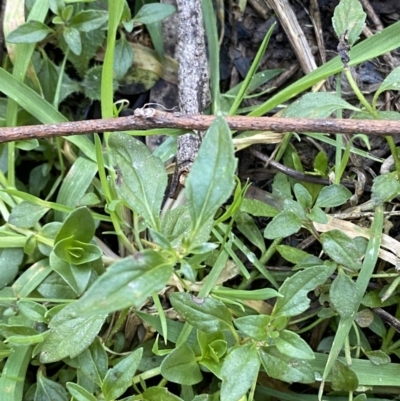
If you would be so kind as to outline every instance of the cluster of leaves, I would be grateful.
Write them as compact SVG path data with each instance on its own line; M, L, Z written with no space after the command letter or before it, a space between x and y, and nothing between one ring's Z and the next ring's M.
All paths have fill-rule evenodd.
M146 400L230 401L278 396L285 400L285 394L257 383L262 374L289 383L329 382L333 390L352 394L366 386L398 386L398 365L390 363L390 355L400 356L400 342L392 341L394 334L369 308L398 304L397 277L380 292L366 289L378 259L383 227L383 204L400 194L397 171L376 177L372 189L372 205L376 211L371 231L352 236L336 228L320 234L316 227L330 224L329 210L340 207L355 196L340 183L353 145L334 144L340 156L335 167L335 183L329 186L301 183L280 173L275 176L267 203L244 197L248 188L235 179L236 165L233 136L223 117L217 117L205 136L197 158L185 183L186 204L161 210L168 181L164 163L171 154L164 149L152 152L130 133L105 134L103 143L99 137L70 137L64 144L34 141L18 147L35 151L39 165L32 170L28 187L15 181L15 144L0 147L8 162L0 164L0 213L5 222L0 228L0 325L2 369L0 388L4 401L29 400ZM49 9L36 2L31 11L32 20L8 35L7 40L20 44L31 55L37 43L55 39L68 61L82 73L107 35L107 52L102 66L96 67L111 79L98 90L104 104L112 104L112 79L124 76L134 55L125 37L115 38L118 28L130 32L136 22L155 24L172 12L170 8L148 3L132 18L125 1L108 2L108 13L91 3L50 0L51 23L43 24ZM66 121L57 108L65 76L64 67L56 67L42 50L42 62L53 69L56 84L51 96L43 98L8 72L0 68L0 86L10 98L4 121L17 122L16 102L40 122ZM380 86L369 109L352 106L336 95L325 93L306 94L285 109L286 117L326 117L345 108L362 117L398 118L396 113L382 113L375 108L380 92L397 89L399 69L395 69ZM235 114L244 97L280 71L255 73L273 29L268 33L244 82L221 96L213 83L213 111ZM338 59L332 61L252 111L257 116L341 69ZM334 25L339 37L348 29L351 46L356 41L364 23L357 0L342 0L336 11ZM315 236L324 258L280 243L301 230ZM316 353L300 335L328 318L337 334L322 340ZM384 37L383 53L395 48L391 27L366 41L370 52L363 55L363 47L353 49L351 61L372 57L375 48L370 45ZM144 343L140 337L132 343L124 331L134 317L159 334ZM296 149L288 143L289 133L279 150L286 166L304 171ZM275 253L293 266L289 273L270 273L264 266ZM210 17L206 25L212 66L216 64L216 22ZM105 226L118 241L121 258L96 236ZM315 157L313 174L329 177L328 156L322 151ZM383 340L380 349L373 349L361 328L367 327ZM13 69L23 76L28 67L17 52ZM184 322L171 318L163 304L165 292L169 303ZM212 0L204 0L204 15L213 15ZM241 281L233 288L222 285L234 276ZM53 182L47 177L54 167L61 173ZM310 311L309 291L316 300L316 312ZM250 283L262 279L263 289L253 289ZM109 57L109 53L125 59L122 66ZM163 379L158 386L149 384L160 375ZM269 222L260 229L254 219ZM167 385L168 381L179 385L177 392ZM175 138L171 135L166 144L173 147ZM300 328L300 324L315 318L308 326ZM65 159L71 164L65 177ZM32 63L39 78L40 65ZM39 79L43 88L48 74ZM50 156L56 148L59 157ZM322 134L318 140L329 142ZM365 400L365 393L355 398Z

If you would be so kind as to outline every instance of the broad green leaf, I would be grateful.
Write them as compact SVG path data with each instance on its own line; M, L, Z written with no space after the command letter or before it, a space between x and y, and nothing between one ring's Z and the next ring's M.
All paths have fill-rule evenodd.
M374 96L374 101L376 100L381 93L388 90L392 90L399 91L400 89L400 66L398 66L389 73L379 87Z
M387 364L391 362L391 360L389 356L384 352L380 350L376 350L378 351L365 351L364 353L373 364L378 366Z
M306 311L310 304L310 299L306 297L308 292L325 283L328 278L332 275L335 270L335 266L329 266L323 265L310 267L303 271L300 271L285 280L279 291L283 298L278 298L273 310L273 316L294 316Z
M249 214L253 216L268 217L272 217L276 216L279 212L277 209L259 200L255 199L250 199L244 198L242 201L240 208L241 211Z
M221 302L212 298L198 298L187 293L173 293L170 297L170 301L175 310L190 324L198 329L207 333L228 329L232 327L232 317L227 307Z
M336 360L331 373L332 388L336 391L344 391L349 392L354 391L358 387L359 383L356 373L349 367L339 360Z
M284 117L320 118L326 118L336 111L342 109L347 109L355 111L359 111L360 110L333 93L323 92L314 92L312 93L308 93L304 95L299 99L293 102L283 113Z
M107 315L106 311L96 315L81 317L77 317L74 304L70 304L54 316L49 325L49 333L44 342L42 348L40 359L42 363L48 363L58 361L67 357L74 358L87 348L93 341L100 330Z
M312 255L300 249L286 245L279 245L275 248L281 256L286 260L290 262L295 264L300 263L308 258Z
M313 359L315 358L313 350L309 346L299 335L291 331L287 330L284 330L279 333L279 337L274 340L275 345L280 352L287 355L292 358L296 358L306 360Z
M34 226L47 212L50 209L41 205L36 205L26 201L23 201L12 209L8 222L13 225L20 228L30 228Z
M284 174L281 172L277 172L274 178L272 185L273 195L274 195L279 198L286 199L293 199L290 182L288 177Z
M63 32L63 36L65 41L69 47L72 52L73 53L78 56L81 54L82 50L82 43L80 34L78 30L73 27L65 27Z
M60 241L65 239L72 238L76 241L79 241L85 243L89 243L92 239L94 235L95 230L95 226L94 219L89 211L86 207L82 207L75 210L68 215L61 227L55 239L56 244Z
M296 382L299 383L314 383L315 379L314 370L308 361L300 360L297 358L292 358L280 352L274 347L267 347L269 348L264 348L259 351L260 358L265 370L270 377L290 383Z
M267 341L268 337L267 332L268 326L271 322L271 317L266 315L254 315L252 316L246 316L235 319L234 323L237 328L246 336L250 337L256 341Z
M119 361L116 365L109 369L104 379L104 382L102 386L102 390L106 401L111 401L121 396L132 384L132 380L141 360L143 352L143 348L139 348L126 357Z
M263 237L253 218L248 215L249 214L242 212L238 212L235 219L237 229L243 234L245 238L258 248L262 253L265 252L265 242Z
M334 184L329 186L326 186L321 190L315 203L315 206L322 208L329 207L334 207L339 206L343 204L351 198L352 194L347 188L342 185L338 184Z
M314 170L320 174L321 176L325 176L327 175L328 165L328 158L325 152L324 151L320 151L316 156L313 163Z
M199 383L203 378L200 369L196 360L196 356L191 347L184 343L180 346L174 349L163 361L160 367L160 370L163 377L169 381L183 385L193 385Z
M48 379L44 377L41 370L39 370L37 380L37 384L34 401L68 401L68 397L65 388L61 384Z
M330 300L337 311L341 317L346 318L353 316L357 311L358 305L357 301L358 297L358 292L356 284L349 276L344 273L342 269L339 269L337 277L334 280L331 285L329 293L330 295Z
M168 388L162 387L150 387L144 391L142 395L143 395L145 401L184 401L179 397L173 394L166 389Z
M108 16L108 12L99 10L86 10L80 12L73 17L69 24L72 27L81 32L87 32L95 30L100 28L107 22Z
M10 43L35 43L40 41L44 39L49 33L54 32L49 27L41 22L37 21L30 21L21 25L13 31L7 36L6 41Z
M108 356L105 350L100 341L99 337L96 337L91 346L78 355L77 359L81 370L88 378L101 387L108 368Z
M66 387L69 392L74 398L77 401L97 401L97 398L86 390L86 389L79 385L75 383L71 382L66 382Z
M225 120L221 117L217 117L208 130L202 142L200 149L185 183L188 206L192 222L192 236L194 239L205 223L211 219L222 204L232 193L234 186L234 177L237 161L234 156L234 150L230 130Z
M221 370L222 384L220 397L221 401L239 401L247 392L257 377L260 366L260 362L255 344L248 343L233 349L225 358Z
M297 200L300 205L303 209L307 209L311 207L312 205L312 198L310 194L306 188L302 185L298 183L297 182L294 186L293 190L295 194Z
M155 230L159 229L159 215L167 182L167 175L163 164L160 159L153 156L148 148L140 141L128 135L120 133L115 133L110 136L109 144L112 159L116 165L117 179L116 187L119 194L131 208L144 218L149 225Z
M90 244L75 240L72 236L59 241L54 248L54 253L62 260L70 264L76 265L80 265L94 261L98 259L102 256L102 252L98 246L93 244Z
M400 184L399 177L397 177L397 172L389 173L377 176L373 181L371 199L375 206L380 205L391 200L396 197L400 195Z
M143 252L139 252L132 256L122 259L108 267L105 273L98 278L78 301L74 303L76 312L83 315L90 314L107 313L133 306L138 307L142 305L151 294L159 291L164 287L171 275L173 267L170 262L157 252L153 250L144 250Z
M294 212L290 211L283 211L273 218L266 228L264 232L264 236L268 239L284 238L289 236L299 231L302 225L302 221Z
M25 316L31 320L37 322L46 322L47 320L45 316L47 312L47 308L43 305L39 303L31 301L25 300L17 302L17 306L20 312Z
M340 0L339 5L335 8L334 13L332 20L333 27L339 40L345 33L347 33L349 46L352 46L358 39L365 25L366 15L361 4L359 0Z
M116 41L114 60L114 78L118 80L123 78L129 69L132 65L134 55L132 47L126 39L123 34L120 39Z
M308 214L307 212L307 217L314 222L322 224L327 224L329 220L328 221L328 217L326 214L322 209L317 206L314 206Z
M361 258L365 253L367 245L367 240L361 237L351 238L341 231L336 229L322 234L320 238L324 252L337 263L342 265L355 271L357 271L362 267Z
M6 286L6 285L11 284L18 274L20 265L21 265L24 256L24 252L22 248L0 248L0 289Z
M62 183L57 198L57 203L58 203L75 208L76 207L81 206L80 202L91 184L98 170L97 164L83 157L79 157L73 164L69 170ZM66 213L58 212L55 213L55 220L60 221L64 220L66 216Z
M145 4L134 17L134 22L140 22L144 24L151 24L163 20L174 13L176 9L173 5L167 4L151 3L153 4Z

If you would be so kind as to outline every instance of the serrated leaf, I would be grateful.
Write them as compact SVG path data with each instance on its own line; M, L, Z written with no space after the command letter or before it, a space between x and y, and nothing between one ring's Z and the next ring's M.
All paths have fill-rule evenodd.
M294 212L290 211L283 211L273 218L266 228L264 232L264 236L268 239L283 238L287 237L299 231L302 225L302 221Z
M163 361L160 367L160 370L163 377L169 381L183 385L186 385L190 386L199 383L203 378L200 369L196 360L196 356L192 348L185 343L174 349Z
M140 141L127 134L115 133L110 137L109 144L112 159L116 165L118 177L116 186L119 194L133 210L137 212L155 230L159 229L159 215L167 183L167 175L163 164L159 158L152 156L150 150Z
M339 206L343 204L349 200L352 194L347 188L342 185L338 184L334 184L329 186L326 186L321 190L315 203L315 206L322 208L329 207L334 207Z
M354 391L358 387L359 383L356 373L349 367L339 360L336 360L334 366L333 366L331 375L332 387L335 391L343 391L350 392Z
M332 24L337 36L340 39L347 31L349 45L351 46L358 40L359 36L363 29L365 25L366 15L361 4L358 0L341 0L337 6L334 11L334 15L332 19Z
M367 246L367 240L358 238L359 239L351 238L341 231L336 229L322 234L320 238L324 252L333 260L337 263L342 265L355 271L357 271L361 268L362 264L360 260L364 254Z
M353 281L340 269L337 276L332 283L330 289L330 300L335 308L342 318L346 318L350 317L358 311L356 309L358 305L358 293L356 283Z
M325 283L328 278L332 275L335 270L335 266L329 266L323 265L310 267L303 271L300 271L285 280L279 291L283 298L278 298L273 310L273 316L294 316L306 311L310 304L310 300L306 297L308 292Z
M40 359L42 363L48 363L58 361L67 357L74 358L90 345L100 330L107 315L107 313L98 314L90 316L81 317L77 317L74 304L70 304L54 316L49 325L49 333L43 344Z
M13 31L7 36L6 41L10 43L35 43L43 40L48 34L53 31L46 25L41 22L37 21L30 21L21 25Z
M154 3L152 4L145 4L134 17L134 22L140 22L144 24L150 24L161 21L173 14L176 10L175 6L168 4L164 4Z
M106 401L111 401L121 396L132 384L132 380L141 360L143 352L143 348L139 348L126 357L119 361L116 365L109 369L104 379L104 382L102 386L102 390Z
M397 176L397 172L389 173L377 176L373 181L371 199L374 205L375 206L380 205L386 202L390 201L394 198L400 195L400 184L399 179Z
M217 117L208 130L202 142L200 149L189 174L185 182L185 186L188 205L192 223L192 237L195 237L205 223L211 219L222 204L226 201L233 191L235 182L234 177L237 161L234 156L234 151L231 134L230 130L225 120L221 117Z
M285 354L292 358L297 358L307 360L315 359L314 352L304 340L297 334L288 330L284 330L279 333L279 337L278 337L273 341L278 350L283 354Z
M232 317L227 307L221 302L212 298L198 298L186 293L173 293L170 297L170 301L175 310L190 324L198 329L207 333L228 329L232 327Z
M14 207L9 217L8 222L13 225L20 228L30 228L34 226L47 212L50 209L41 205L36 205L26 201L24 201Z
M232 350L225 358L221 370L221 375L222 381L220 399L222 401L239 401L247 392L256 378L260 367L260 361L257 353L257 349L255 345L249 342L248 344L242 345Z
M294 382L301 383L313 383L315 380L315 375L312 366L306 361L296 358L292 358L280 352L274 347L260 349L259 353L262 363L267 373L270 377L290 383Z
M146 250L139 252L133 256L122 259L107 268L106 272L98 278L78 301L74 303L76 312L80 314L88 314L107 313L133 306L138 307L153 293L161 290L166 284L172 273L173 265L160 254L153 250Z
M353 106L335 94L326 92L319 92L315 93L308 93L304 95L299 99L295 101L284 111L283 116L288 117L323 118L328 117L337 110L346 109L355 111L359 111L359 109Z

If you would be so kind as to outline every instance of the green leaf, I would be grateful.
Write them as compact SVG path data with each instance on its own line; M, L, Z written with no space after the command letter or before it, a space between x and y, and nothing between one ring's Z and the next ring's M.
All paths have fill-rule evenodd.
M300 249L286 245L279 245L275 248L281 256L286 260L292 263L296 264L300 263L305 260L311 256L310 254Z
M307 209L311 207L312 205L312 198L310 194L306 188L302 185L298 183L297 182L294 186L293 190L295 194L297 200L300 205L303 209Z
M321 208L330 207L334 207L339 206L343 204L349 200L352 194L347 188L342 185L338 184L334 184L332 185L323 187L319 194L319 195L314 205Z
M253 218L247 214L242 212L238 212L235 220L237 228L244 236L249 241L259 249L262 253L265 252L265 242L263 237Z
M328 222L328 217L324 211L320 208L316 206L314 206L308 214L307 212L307 217L314 222L322 224L327 224Z
M173 394L166 389L168 388L162 387L150 387L144 391L142 395L143 395L145 401L161 401L159 400L166 401L183 401L181 398Z
M241 290L219 286L215 286L212 290L211 293L221 297L239 300L264 300L272 298L281 296L277 291L271 288L267 288L255 290Z
M83 32L87 32L99 29L107 22L108 16L108 12L99 10L86 10L80 12L74 16L70 22L69 26L74 28L79 31Z
M336 360L331 373L332 388L336 391L344 391L348 392L355 391L359 384L359 382L356 373L349 367L339 360Z
M378 366L387 364L391 362L391 360L389 356L384 352L380 350L376 350L378 351L365 351L364 353L373 364Z
M98 278L85 293L80 300L74 303L76 312L83 315L88 314L107 313L133 306L138 307L153 293L161 290L171 276L173 267L170 261L154 250L146 250L139 252L133 256L122 259L108 267L105 273Z
M320 239L321 240L324 252L337 263L355 271L357 271L362 267L361 259L365 252L367 244L367 240L361 237L351 238L341 231L337 229L321 234Z
M74 54L79 56L81 54L82 50L82 43L79 31L76 29L72 27L65 27L64 31L63 32L63 37L65 41L70 49Z
M21 265L24 256L24 252L22 248L0 248L0 289L7 285L12 283L18 274L20 265Z
M291 331L287 330L284 330L279 333L279 337L274 340L274 342L278 350L283 354L285 354L292 358L296 358L306 360L310 360L315 358L313 350L309 346L299 335Z
M273 218L266 228L264 232L264 236L268 239L284 238L289 236L299 231L302 225L302 221L294 212L290 211L283 211Z
M256 341L268 341L267 330L268 326L271 322L271 317L266 315L254 315L252 316L246 316L235 319L234 323L237 328L246 336L250 337Z
M41 22L37 21L30 21L21 25L13 31L7 36L6 41L10 43L35 43L43 40L49 33L54 32L49 27Z
M108 368L108 356L103 346L100 341L99 337L96 337L90 347L86 349L81 353L77 357L80 368L85 375L92 381L101 387Z
M85 207L80 207L69 214L65 220L57 234L55 240L55 244L64 239L72 238L76 241L79 241L85 243L89 243L92 239L94 235L95 231L95 225L94 220L89 210Z
M114 68L113 70L114 74L114 78L118 80L122 79L126 74L129 69L132 65L134 55L132 47L126 39L123 34L120 39L116 41L114 59Z
M163 361L160 367L160 370L163 377L169 381L183 385L193 385L199 383L203 378L200 369L196 360L196 356L191 347L184 343L172 351Z
M68 401L68 397L64 387L59 383L55 382L44 377L41 370L39 370L37 381L37 385L35 395L35 401Z
M116 186L119 194L126 202L132 210L136 211L155 230L159 229L159 215L167 182L167 175L163 164L160 159L153 156L148 148L140 141L128 135L120 133L114 133L110 138L109 143L112 159L117 166L117 173L120 177L117 180Z
M13 225L20 228L30 228L34 226L47 212L50 209L41 205L36 205L26 201L24 201L14 207L9 218L8 222Z
M279 212L277 209L259 200L255 199L250 199L244 198L242 201L240 208L241 211L249 214L253 216L266 217L272 217L276 216Z
M132 384L132 380L141 360L143 352L143 348L139 348L129 355L118 362L113 368L109 369L104 379L104 382L102 386L102 390L106 401L111 401L121 396Z
M260 366L260 362L255 344L250 343L242 345L232 350L225 358L221 370L222 384L220 397L221 401L239 401L247 392L257 377Z
M31 320L37 322L47 322L47 320L45 316L47 312L47 308L43 305L36 302L30 301L18 301L17 306L20 312L25 316Z
M299 99L295 101L284 111L283 115L286 117L320 118L326 118L336 111L343 109L347 109L355 111L359 111L360 110L333 93L323 92L314 92L312 93L308 93L304 95Z
M300 360L297 358L293 358L281 353L274 347L267 347L269 348L264 348L259 351L260 358L265 370L270 377L290 383L294 382L299 383L314 383L315 379L314 371L311 365L306 361Z
M273 193L276 197L284 199L293 199L292 194L291 187L289 179L286 175L281 172L277 172L275 176L273 181L272 186Z
M345 274L342 269L339 269L337 276L331 285L329 295L330 293L330 300L340 316L344 318L348 318L352 316L357 312L358 306L358 292L357 288L356 283L352 281L350 277Z
M144 24L149 24L164 20L164 19L173 14L176 10L174 6L169 4L164 4L155 3L151 4L145 4L134 17L134 22L140 22Z
M221 302L212 298L198 298L186 293L173 293L170 297L170 301L175 310L190 324L198 329L207 333L228 329L232 327L232 317L227 307Z
M194 238L201 229L203 225L213 217L215 213L222 204L231 194L234 187L234 175L237 162L234 156L234 150L230 130L225 120L221 117L217 117L208 130L202 142L200 149L185 183L188 206L192 222L192 237Z
M310 304L310 300L306 297L308 292L325 283L328 278L332 275L335 270L335 266L330 266L323 265L310 267L303 271L300 271L285 280L279 291L283 298L278 298L273 310L273 316L294 316L306 311Z
M93 341L100 330L107 315L105 312L93 316L77 317L75 310L75 304L70 304L63 309L54 316L49 325L49 333L44 342L42 348L40 359L42 363L48 363L58 361L67 357L74 358L87 348Z
M102 252L98 246L93 244L90 244L75 240L72 236L59 241L54 248L54 253L62 260L68 263L76 265L80 265L91 262L98 259L102 256Z
M392 90L399 91L400 89L400 66L398 66L389 73L379 87L374 96L374 99L377 99L379 95L383 92L388 90Z
M347 31L349 45L352 46L358 39L365 25L366 15L361 4L358 0L341 0L337 6L334 11L334 15L332 19L332 24L337 36L340 39Z
M74 398L77 401L97 401L97 398L86 390L86 389L79 385L75 383L71 382L66 382L66 387L69 392Z
M323 177L327 175L328 165L328 159L326 154L324 151L320 151L316 156L313 163L314 170L319 173Z
M400 186L399 177L397 177L397 172L389 173L377 176L373 181L371 199L374 205L376 206L392 200L394 198L400 195Z

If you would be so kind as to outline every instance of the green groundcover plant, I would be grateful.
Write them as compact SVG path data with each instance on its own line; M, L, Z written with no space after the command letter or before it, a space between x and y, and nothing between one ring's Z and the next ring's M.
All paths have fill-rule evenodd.
M355 197L341 182L351 151L366 156L365 151L321 134L308 134L337 148L335 164L331 169L324 151L315 156L313 174L325 177L334 172L334 182L328 186L299 182L280 173L275 175L268 203L245 197L249 186L236 177L235 137L222 116L237 113L244 98L280 71L256 72L273 30L268 32L245 80L226 94L219 94L217 25L211 0L202 0L209 49L214 122L207 131L184 188L186 202L169 207L164 201L168 181L165 163L175 151L177 131L165 129L145 132L128 132L50 140L33 140L0 145L0 319L1 397L3 401L33 400L76 401L148 400L225 401L280 399L315 400L317 391L295 395L268 384L272 378L304 388L319 388L319 399L372 399L394 387L398 393L400 364L390 362L400 356L400 342L372 309L393 305L398 312L398 271L393 267L381 268L379 277L384 283L381 292L368 286L376 268L382 240L385 204L400 194L398 152L391 137L387 138L397 170L377 177L373 183L370 202L374 215L371 228L358 236L333 228L321 233L317 225L330 225L329 213ZM176 11L171 5L152 3L138 7L133 17L125 0L96 2L54 0L20 3L15 12L27 11L27 22L7 34L9 63L0 69L0 120L3 126L64 122L74 117L61 103L76 91L89 100L100 99L102 118L117 116L121 108L113 103L113 93L129 72L136 54L124 36L138 24L145 24L161 59L162 55L161 21ZM398 113L378 111L377 100L382 91L399 90L400 66L387 76L369 103L353 81L349 67L399 48L400 22L357 44L366 17L358 0L341 0L334 13L333 24L337 37L348 45L348 60L333 59L250 111L250 116L262 115L285 102L284 117L324 118L348 109L354 118L399 119ZM359 102L351 105L335 93L302 93L315 84L343 70ZM287 166L303 172L303 165L287 133L277 152ZM315 237L321 252L314 254L292 247L286 239L301 231ZM312 329L329 318L331 335L323 338L316 353L306 341ZM170 137L153 153L136 136L164 133ZM266 265L276 254L293 267L287 272L268 271ZM16 165L28 166L29 161L36 162L26 182L21 179ZM58 66L46 50L49 43L61 50L63 56ZM89 67L102 44L107 44L103 62ZM78 78L70 78L67 66L73 66ZM368 341L366 326L379 341ZM368 137L358 136L369 146Z

